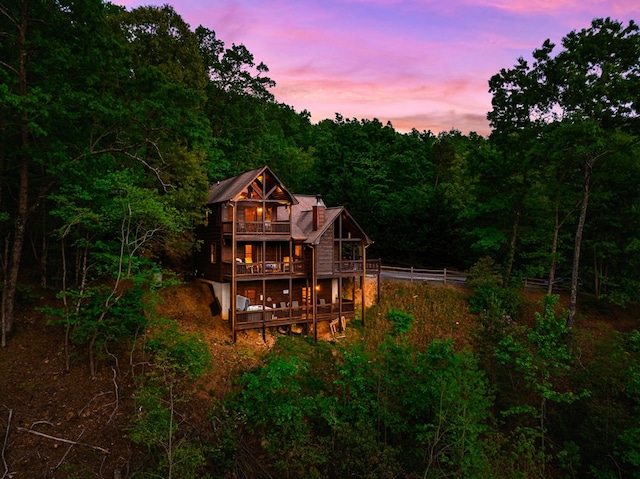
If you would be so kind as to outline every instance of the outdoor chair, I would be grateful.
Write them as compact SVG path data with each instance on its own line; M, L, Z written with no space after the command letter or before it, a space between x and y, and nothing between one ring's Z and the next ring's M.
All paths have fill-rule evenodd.
M254 264L252 258L247 257L246 259L245 257L245 262L247 269L247 271L251 273L258 272L259 272L259 266L256 264Z

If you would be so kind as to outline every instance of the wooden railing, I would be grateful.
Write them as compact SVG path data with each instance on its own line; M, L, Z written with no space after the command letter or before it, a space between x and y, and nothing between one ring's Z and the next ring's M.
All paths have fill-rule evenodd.
M236 234L281 234L285 235L290 233L290 222L260 221L251 222L247 221L238 221L236 225ZM232 222L225 222L223 225L223 233L232 233Z
M428 269L408 267L380 266L380 276L382 280L418 282L440 282L444 284L453 283L462 284L466 282L466 273L460 271L443 269ZM543 290L548 288L548 280L544 279L528 278L524 278L521 283L525 289ZM559 278L552 284L552 291L560 293L570 290L570 282L568 278Z
M236 274L239 276L244 276L249 275L258 276L274 274L291 274L298 275L304 273L304 265L303 261L298 261L288 262L267 260L263 262L248 263L242 262L236 262Z
M466 276L463 272L444 269L430 269L406 267L380 266L380 274L383 279L414 282L441 282L446 285L448 282L463 283L466 281Z
M265 323L266 326L275 326L279 324L289 324L298 322L302 323L312 321L312 315L313 311L311 306L302 305L300 306L249 310L247 311L236 311L236 320L238 324L246 325L248 327L259 327L256 323L260 324ZM354 303L350 301L343 301L341 308L339 303L321 304L316 305L317 317L319 321L325 321L333 319L337 317L341 314L348 317L353 317L355 310Z
M342 260L340 261L334 261L333 266L333 272L337 273L352 272L362 272L365 264L362 260ZM380 260L366 260L366 272L376 272L380 270Z

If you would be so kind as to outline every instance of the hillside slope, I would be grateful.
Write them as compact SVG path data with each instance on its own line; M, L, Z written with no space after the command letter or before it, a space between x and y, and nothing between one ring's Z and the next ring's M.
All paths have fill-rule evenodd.
M145 451L131 443L127 438L128 428L135 411L133 400L134 386L133 368L128 347L102 354L96 378L91 379L86 362L86 352L81 349L73 349L70 372L64 372L64 334L61 326L48 326L46 317L35 308L56 300L45 295L38 300L21 306L15 332L0 353L0 445L2 456L0 463L0 476L23 478L96 477L105 478L126 477L143 463ZM184 421L195 428L207 426L204 419L212 397L222 398L230 389L232 379L239 372L258 364L275 340L277 333L269 332L265 342L260 331L249 331L240 333L236 344L232 343L229 328L219 317L211 317L208 305L212 299L206 285L196 282L169 288L163 291L158 313L179 323L183 331L202 334L210 349L213 361L213 370L199 383L197 400L192 402ZM638 326L638 311L611 309L605 314L599 313L589 301L583 301L583 311L577 327L589 337L609 334L615 330L629 331ZM531 311L542 293L526 292ZM324 339L332 338L324 325L319 335Z

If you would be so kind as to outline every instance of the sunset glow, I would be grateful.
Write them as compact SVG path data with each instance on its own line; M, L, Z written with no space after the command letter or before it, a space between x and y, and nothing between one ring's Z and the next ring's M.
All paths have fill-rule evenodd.
M490 133L486 115L492 106L487 80L501 69L513 66L518 57L527 57L548 38L557 44L570 31L589 27L592 18L609 17L626 23L631 19L640 17L640 2L632 0L450 0L445 2L433 0L221 0L214 2L202 0L144 1L120 0L115 2L130 9L142 5L170 3L192 28L202 25L213 30L226 45L243 44L253 53L257 63L264 62L270 69L269 76L278 83L273 92L277 101L290 105L298 111L308 110L314 122L340 114L345 118L378 119L384 123L391 122L398 131L429 130L436 134L454 128L466 134L471 131L484 135Z

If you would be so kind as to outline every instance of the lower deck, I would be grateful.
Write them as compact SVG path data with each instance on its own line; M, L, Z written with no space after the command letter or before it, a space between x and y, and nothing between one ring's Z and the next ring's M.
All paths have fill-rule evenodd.
M284 326L294 324L308 324L313 323L313 308L311 305L301 306L284 304L278 307L262 307L259 304L254 307L249 306L249 309L245 311L236 311L236 330L256 329L262 327L273 327ZM355 306L353 301L342 300L344 301L327 304L323 302L316 305L316 319L318 322L327 321L331 321L337 318L344 317L348 319L354 319L355 315Z

